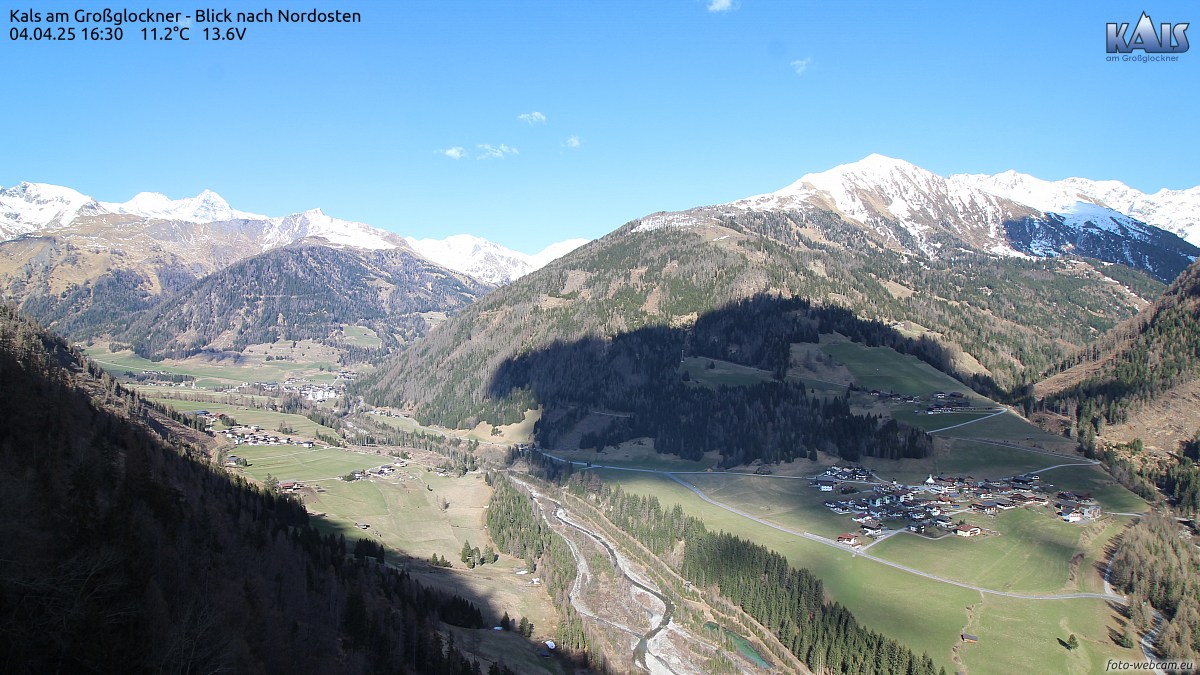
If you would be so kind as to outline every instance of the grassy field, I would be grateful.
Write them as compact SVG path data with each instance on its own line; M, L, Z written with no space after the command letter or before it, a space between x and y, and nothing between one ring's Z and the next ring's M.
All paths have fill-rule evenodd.
M870 627L907 644L918 652L927 652L939 664L951 671L950 648L956 640L966 618L965 606L978 601L979 593L943 584L935 584L916 576L757 523L700 500L696 495L674 481L656 474L641 474L621 471L599 470L605 480L618 482L627 490L641 494L654 494L664 505L680 504L690 514L703 519L710 529L733 532L766 546L786 556L795 566L808 568L821 578L827 590L835 599L849 607L859 621ZM921 598L920 604L912 601L917 597Z
M1078 456L1056 456L993 445L975 440L940 438L935 440L934 451L928 458L892 460L863 458L860 463L875 470L881 477L911 484L923 481L928 475L969 476L977 478L1005 478L1067 462L1083 462Z
M134 389L145 398L154 399L160 399L169 404L173 401L179 401L187 399L247 407L256 407L270 404L272 397L264 395L226 392L217 392L193 388L158 385L131 384L130 387Z
M719 360L700 357L687 357L679 367L680 374L687 373L691 381L700 385L715 387L723 385L739 386L756 384L774 380L772 374L768 371ZM714 365L710 370L709 364Z
M344 325L343 328L343 336L345 341L348 345L370 348L378 348L382 345L382 341L373 329L361 326Z
M927 404L923 403L918 404L905 403L890 405L890 414L899 421L927 432L934 432L968 422L972 423L958 428L969 430L978 421L991 416L994 412L966 412L944 413L931 415L916 411L923 411Z
M953 661L960 631L980 633L982 643L963 648L962 660L971 673L1053 672L1087 672L1089 667L1125 651L1106 641L1109 627L1116 629L1114 614L1104 600L1009 600L922 578L759 524L708 503L671 479L653 474L599 470L606 481L617 482L631 492L656 495L665 505L681 504L687 512L703 519L710 528L733 532L782 553L796 566L810 568L823 582L831 597L847 606L861 623L903 642L918 652L926 652L950 673L963 667ZM1063 621L1081 639L1082 647L1069 657L1079 662L1073 671L1057 650L1057 638L1067 639L1062 630ZM1089 540L1075 539L1084 551L1094 551L1120 527L1118 523L1104 526ZM998 578L1018 570L1019 545L1013 544L1013 559L986 573ZM1040 573L1031 573L1020 581L1029 585L1053 585L1053 575L1043 575L1051 581L1039 581ZM1039 526L1027 526L1025 535L1012 534L1037 542ZM1072 540L1047 522L1045 534ZM1093 561L1087 556L1079 562L1080 579ZM1021 630L1007 630L1008 622L1021 622ZM1030 560L1031 566L1046 558L1037 553ZM969 571L971 563L964 563L960 569ZM1080 580L1083 589L1094 591Z
M1052 486L1056 490L1063 490L1091 492L1106 512L1142 513L1149 510L1149 505L1139 497L1117 483L1114 479L1097 466L1065 466L1040 473L1042 482Z
M246 474L260 481L270 474L282 481L291 480L310 482L320 480L333 480L352 471L375 467L392 460L391 458L336 449L316 447L310 449L294 446L255 446L245 445L236 447L235 454L251 463L244 470Z
M301 415L277 412L221 403L155 398L150 394L150 399L162 403L182 412L197 410L206 410L216 413L224 413L234 417L240 424L257 425L270 432L277 433L282 424L294 430L288 434L316 439L318 433L335 438L339 435L334 429L321 425ZM236 454L243 454L240 450Z
M1015 414L1009 413L1002 415L994 416L971 424L946 430L938 433L947 437L983 439L1012 443L1055 452L1074 453L1077 443L1073 440L1045 432L1029 423ZM949 415L927 416L927 418L950 418L955 416ZM945 426L956 423L948 422ZM941 428L935 425L934 429Z
M1084 559L1093 559L1120 529L1111 520L1087 524L1067 524L1057 517L1051 507L1011 509L991 517L978 514L964 514L954 517L998 533L972 538L949 536L934 540L914 535L902 534L891 537L869 549L873 555L936 575L1002 591L1018 593L1094 592L1101 581L1096 570L1085 565ZM1082 556L1072 564L1073 557Z
M709 453L700 460L684 460L675 455L655 453L652 440L647 439L623 443L615 448L610 448L598 453L592 450L575 450L555 451L553 455L576 462L590 462L594 464L664 471L704 471L715 466L720 459L716 452Z
M157 371L190 376L197 378L197 387L208 388L235 385L244 382L269 381L282 381L290 377L316 377L323 373L332 378L338 369L337 360L308 361L265 361L265 354L252 354L236 358L217 359L204 356L198 356L183 360L167 360L156 362L141 358L130 351L109 352L106 345L97 345L86 349L89 358L117 376L126 372Z
M810 532L833 538L844 532L857 530L859 526L847 515L836 514L823 506L823 502L833 496L829 493L823 493L809 485L809 481L804 479L747 476L713 473L680 476L706 493L710 497L758 517L792 529ZM855 495L838 495L838 498L853 498Z
M980 643L960 646L959 653L970 673L1056 673L1082 675L1105 672L1105 663L1110 658L1137 662L1145 660L1138 649L1123 649L1116 645L1109 636L1110 630L1117 630L1121 621L1103 600L1080 599L1034 602L989 595L972 608L972 618L965 631L979 636ZM1072 633L1079 639L1080 647L1072 652L1063 645Z
M437 553L452 560L454 569L433 569L421 564L412 565L409 572L424 585L471 598L485 611L485 621L495 622L505 610L513 617L528 617L535 625L535 636L552 637L558 621L543 587L529 586L528 577L514 574L524 562L503 556L495 563L469 570L459 563L459 553L465 541L482 549L490 542L484 524L485 507L492 493L480 474L439 476L414 462L388 477L347 482L332 477L393 461L390 457L335 449L291 450L277 446L241 447L237 451L251 463L243 472L260 481L270 474L282 480L297 480L307 483L301 495L309 512L322 514L312 520L320 530L344 535L348 541L373 537L392 550L422 561ZM482 658L502 657L512 666L521 666L521 672L560 672L554 661L537 659L535 645L512 634L492 635L490 630L456 630L456 637L470 645L477 645Z
M963 384L912 356L904 355L887 348L866 346L851 342L832 342L822 346L822 350L844 364L851 372L859 386L865 389L875 389L907 395L927 396L936 391L959 391L965 393L976 403L991 403L990 401L972 392Z

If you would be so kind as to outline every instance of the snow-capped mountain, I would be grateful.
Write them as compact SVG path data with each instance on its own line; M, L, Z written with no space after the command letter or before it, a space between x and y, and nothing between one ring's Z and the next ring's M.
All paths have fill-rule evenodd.
M24 183L0 192L0 241L54 228L56 235L77 236L89 244L105 244L115 230L134 237L146 233L160 246L183 253L198 246L221 249L233 246L244 255L259 253L307 239L320 239L330 245L375 250L411 247L430 260L458 272L462 272L492 284L505 284L588 242L581 238L556 243L533 255L522 253L471 235L456 235L441 240L408 238L362 223L333 218L318 208L281 217L272 217L235 210L218 194L207 189L192 198L172 199L160 193L143 192L126 202L99 202L70 188L34 183ZM72 233L69 228L79 216L135 216L145 220L136 231L125 218L113 223L96 222L96 217L78 225L87 232Z
M1182 190L1163 189L1149 195L1114 180L1098 181L1075 177L1052 182L1010 170L996 175L970 174L952 175L949 180L999 195L1043 211L1060 213L1078 209L1077 204L1095 204L1177 234L1195 245L1200 245L1200 186Z
M915 248L927 254L933 253L950 239L963 240L979 249L995 250L1005 245L1005 223L1034 215L1034 209L965 184L954 182L905 161L873 154L860 161L835 167L825 172L807 174L782 190L737 201L729 206L753 210L786 210L799 207L818 207L836 211L846 218L864 225L905 248Z
M6 189L0 189L0 241L48 227L68 223L81 213L99 212L103 209L91 198L69 188L44 184L23 182L19 185Z
M266 216L259 215L233 210L221 196L207 189L194 197L173 200L161 193L143 192L125 203L100 203L101 207L109 213L118 214L130 214L150 218L198 223L207 223L240 219L253 220L271 220Z
M573 239L552 244L536 254L525 254L475 236L462 234L440 239L424 239L406 238L407 243L425 257L441 265L496 285L506 284L545 265L590 241L586 239Z
M1167 283L1200 255L1200 248L1165 229L1139 220L1135 214L1153 213L1164 217L1182 212L1191 192L1200 195L1200 188L1156 195L1157 201L1115 181L1090 181L1078 178L1053 183L1011 171L994 176L962 175L943 177L904 161L872 154L862 160L805 176L780 190L697 212L780 211L794 213L805 219L815 211L832 212L881 236L887 246L915 254L933 256L965 249L1001 255L1054 256L1068 253L1126 265L1143 270ZM686 225L689 219L680 220L681 214L663 214L643 220L642 229L672 223Z
M310 238L320 238L332 245L377 250L406 246L403 239L393 233L361 223L334 218L317 208L278 218L235 210L217 193L206 190L193 197L174 200L159 193L143 192L126 202L99 202L70 188L34 183L23 184L0 192L0 241L52 229L59 235L70 237L72 223L87 230L90 244L106 236L96 232L98 225L93 217L85 223L76 219L87 216L134 216L145 220L136 230L125 218L121 227L133 237L143 230L169 249L174 243L192 246L205 244L222 245L236 241L245 255L261 252Z
M313 209L271 221L276 226L267 235L267 248L272 248L308 238L321 238L334 245L376 250L396 248L404 246L403 239L396 234L358 222L346 221L329 216L320 209Z

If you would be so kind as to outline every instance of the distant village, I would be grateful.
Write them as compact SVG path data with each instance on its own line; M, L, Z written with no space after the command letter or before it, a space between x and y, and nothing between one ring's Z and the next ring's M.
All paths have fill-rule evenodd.
M318 384L310 382L302 378L289 377L284 382L262 381L251 383L243 383L240 387L235 387L232 391L241 392L252 391L266 394L275 393L298 395L309 401L320 402L341 397L345 392L345 385L340 383L354 380L357 374L352 371L344 370L338 372L338 379L332 384Z
M913 411L917 414L968 413L973 412L995 412L1001 409L994 406L975 406L964 393L956 391L950 392L935 391L930 396L930 404L924 409L917 409ZM892 392L886 392L876 389L871 389L867 394L896 403L920 404L923 400L918 396L905 396Z
M822 492L855 493L851 498L826 500L823 505L835 513L851 515L853 521L860 524L862 535L877 538L885 533L884 521L903 522L907 530L917 534L933 535L932 527L941 536L947 533L968 537L984 534L983 528L965 523L956 524L955 515L969 512L988 515L1015 508L1053 505L1058 516L1065 522L1076 523L1100 518L1101 508L1090 493L1059 491L1052 500L1042 489L1038 474L1026 474L998 480L976 480L970 476L944 477L931 475L919 485L878 482L869 470L860 466L845 467L833 466L815 478L810 484ZM861 545L858 535L846 533L837 538L839 542L856 547ZM865 495L853 483L869 483L872 489Z

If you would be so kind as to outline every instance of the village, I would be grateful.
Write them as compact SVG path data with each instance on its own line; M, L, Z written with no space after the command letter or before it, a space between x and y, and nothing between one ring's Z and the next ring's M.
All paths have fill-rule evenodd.
M264 445L292 445L305 448L313 448L315 445L314 441L269 433L256 425L237 425L219 432L227 439L232 441L234 445L247 445L251 446ZM212 422L216 418L206 411L200 410L192 413L194 416L210 419L210 431Z
M852 521L859 524L861 535L874 538L903 529L914 534L935 538L951 534L964 537L980 536L986 532L983 528L954 517L967 512L992 517L999 512L1016 508L1053 506L1056 516L1069 523L1092 521L1101 516L1101 508L1090 493L1058 491L1052 499L1044 490L1037 474L1029 474L1000 479L975 479L970 476L944 477L931 475L920 485L905 485L880 481L872 472L861 466L846 467L832 466L814 479L811 485L821 491L848 495L845 499L826 499L824 506L837 514L850 515ZM864 545L858 534L844 533L837 538L838 542L856 548ZM870 490L863 494L865 485L871 485Z
M964 393L957 391L948 392L936 391L930 394L930 404L924 409L916 409L912 412L919 414L934 414L980 412L995 412L1001 409L994 406L982 406L974 405ZM876 389L871 389L868 394L894 403L917 404L923 403L919 396L906 396L892 392L886 392Z
M309 401L320 402L341 397L345 392L345 386L339 381L352 381L355 376L355 372L343 370L338 373L338 380L331 384L319 384L313 383L304 378L289 377L281 383L274 381L260 381L252 383L244 383L237 387L232 388L229 392L275 394L292 394L297 395Z

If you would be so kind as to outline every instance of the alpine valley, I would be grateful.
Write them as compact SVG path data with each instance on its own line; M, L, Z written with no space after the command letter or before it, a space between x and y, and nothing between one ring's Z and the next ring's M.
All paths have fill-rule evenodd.
M424 240L310 210L276 218L236 210L212 191L179 201L145 192L124 203L100 202L68 188L27 182L0 192L0 484L0 527L13 554L0 557L0 635L0 656L26 670L499 673L1091 673L1112 662L1200 657L1200 556L1166 512L1194 519L1200 503L1200 187L1146 194L1114 181L1073 178L1052 182L1017 173L941 176L900 160L873 154L756 196L635 218L596 240L569 239L528 255L468 234Z

